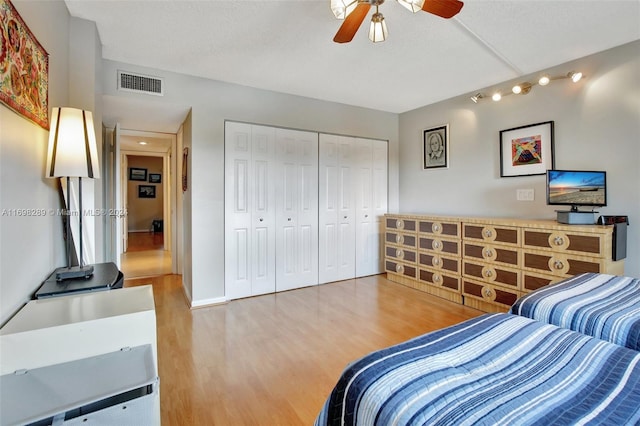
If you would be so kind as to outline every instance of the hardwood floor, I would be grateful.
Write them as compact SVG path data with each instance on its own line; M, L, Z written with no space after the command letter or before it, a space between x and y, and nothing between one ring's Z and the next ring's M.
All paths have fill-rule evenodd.
M383 275L339 282L274 294L232 301L226 304L190 310L184 297L180 276L166 276L125 281L125 286L153 284L156 310L162 425L311 425L345 365L369 352L482 314L482 312L450 302L386 280Z
M171 252L164 249L164 237L163 233L144 232L130 232L128 235L128 243L127 252L123 253L121 257L121 264L120 268L124 274L125 278L149 277L159 275L171 274Z

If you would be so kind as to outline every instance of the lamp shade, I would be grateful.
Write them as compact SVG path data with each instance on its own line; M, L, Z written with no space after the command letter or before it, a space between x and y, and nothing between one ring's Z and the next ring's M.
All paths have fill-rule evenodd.
M369 34L369 39L375 43L385 41L388 35L387 27L382 14L380 13L375 13L372 17Z
M53 107L52 112L51 126L49 138L46 172L46 177L80 177L99 178L99 168L97 146L93 121L91 112L80 109L65 107Z

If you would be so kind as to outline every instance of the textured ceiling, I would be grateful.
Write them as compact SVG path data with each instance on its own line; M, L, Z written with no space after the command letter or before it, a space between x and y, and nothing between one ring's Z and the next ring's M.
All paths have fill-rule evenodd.
M635 40L640 39L640 1L541 1L519 0L501 1L467 0L460 14L449 21L424 12L412 14L392 0L380 6L390 30L387 42L373 44L367 38L369 15L351 43L337 44L331 40L341 23L332 16L328 1L299 1L133 0L65 0L71 15L96 22L103 47L103 57L107 59L275 91L391 112L400 113L512 79Z

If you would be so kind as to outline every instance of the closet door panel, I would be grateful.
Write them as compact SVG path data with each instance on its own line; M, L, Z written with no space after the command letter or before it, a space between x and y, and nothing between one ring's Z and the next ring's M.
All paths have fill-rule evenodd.
M371 275L376 273L377 263L377 250L379 249L372 239L375 234L374 228L375 220L372 207L372 168L373 160L372 141L364 139L356 139L356 158L354 162L357 174L355 184L356 214L356 238L355 243L356 269L355 273L356 277Z
M318 280L317 269L318 237L318 174L318 138L316 133L276 129L276 158L279 163L276 182L276 198L277 212L276 227L277 231L276 244L276 291L282 291L317 284Z
M375 218L372 229L372 241L374 254L375 256L373 274L384 273L384 246L383 242L384 230L384 216L388 211L388 141L372 140L372 211L370 215Z
M325 283L337 280L338 274L338 202L339 194L337 190L339 172L338 137L334 135L320 134L319 139L319 253L319 283Z

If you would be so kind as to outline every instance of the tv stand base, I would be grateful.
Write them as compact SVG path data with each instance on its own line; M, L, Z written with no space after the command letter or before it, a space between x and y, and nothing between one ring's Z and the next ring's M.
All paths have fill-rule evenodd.
M557 222L564 224L587 225L592 225L596 223L595 216L596 212L564 211L560 211L556 211L557 215Z

